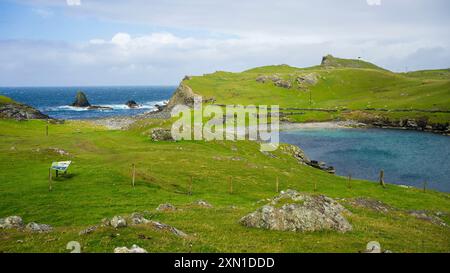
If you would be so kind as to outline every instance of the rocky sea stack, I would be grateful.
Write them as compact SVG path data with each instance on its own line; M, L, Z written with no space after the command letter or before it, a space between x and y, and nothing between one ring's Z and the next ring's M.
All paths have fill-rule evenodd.
M130 108L135 108L139 107L139 105L136 101L132 100L130 100L126 102L126 105Z
M91 106L91 105L88 100L86 96L82 91L78 91L76 97L75 102L70 106L79 107L87 107Z

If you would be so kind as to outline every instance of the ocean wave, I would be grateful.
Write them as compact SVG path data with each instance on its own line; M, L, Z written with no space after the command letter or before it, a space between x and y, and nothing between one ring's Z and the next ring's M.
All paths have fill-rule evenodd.
M131 108L124 104L101 104L95 106L98 106L112 108L112 110L98 110L101 111L126 110L156 110L156 105L165 105L169 102L166 100L162 100L164 101L154 101L146 102L142 104L138 104L138 106L134 108ZM63 105L61 106L47 107L42 110L47 111L94 111L96 110L91 110L85 107L76 107L67 105Z

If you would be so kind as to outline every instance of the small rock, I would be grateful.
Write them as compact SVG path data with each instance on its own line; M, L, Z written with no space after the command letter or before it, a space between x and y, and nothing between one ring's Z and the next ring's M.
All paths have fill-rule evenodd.
M156 210L161 211L175 211L176 209L176 207L169 203L164 203L166 204L160 204L157 208Z
M130 249L126 247L117 247L114 249L114 253L146 253L148 252L144 249L136 245L133 245Z
M352 205L369 209L382 213L388 213L388 212L393 209L388 205L378 200L373 199L369 198L364 198L360 197L349 201Z
M198 200L195 202L193 203L195 204L202 207L208 208L212 208L213 206L209 203L203 200Z
M144 224L148 223L149 221L140 213L132 213L130 217L131 218L131 222L133 225Z
M19 216L8 216L10 217L0 219L0 228L10 229L13 228L22 228L24 224L22 218Z
M43 233L52 231L53 229L50 225L44 224L39 224L34 222L30 222L32 223L27 224L26 229L27 230L31 232L34 232Z
M408 212L408 214L418 219L430 222L434 224L443 226L447 226L447 225L443 220L436 216L432 215L431 216L428 212L421 210L413 210Z
M102 226L110 226L111 224L110 220L108 218L104 218L101 220Z
M115 228L120 228L127 227L127 223L125 219L123 217L119 216L115 216L111 219L110 224L111 226Z
M84 235L89 234L95 231L96 229L97 231L98 226L91 226L87 228L86 229L79 232L79 235Z
M172 136L171 131L170 129L156 128L151 130L150 137L152 141L172 141L174 140Z
M151 224L156 228L162 230L166 230L178 236L183 237L187 237L187 234L180 230L179 230L176 228L166 224L155 221L150 221L150 225Z

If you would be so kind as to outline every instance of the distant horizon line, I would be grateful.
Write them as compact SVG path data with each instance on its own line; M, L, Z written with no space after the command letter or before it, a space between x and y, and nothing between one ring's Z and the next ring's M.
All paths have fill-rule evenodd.
M167 85L157 84L153 85L150 84L146 85L22 85L12 86L14 85L8 86L1 86L0 84L0 90L1 92L1 88L82 88L103 87L177 87L178 85L179 84Z

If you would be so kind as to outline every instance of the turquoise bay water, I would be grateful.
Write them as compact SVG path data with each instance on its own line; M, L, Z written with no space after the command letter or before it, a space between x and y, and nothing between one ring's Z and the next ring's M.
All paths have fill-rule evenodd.
M385 172L385 181L389 183L409 185L421 188L425 180L429 183L427 187L441 191L450 192L450 137L428 133L411 131L379 129L308 129L282 132L280 137L282 142L297 145L302 148L311 159L323 161L336 168L336 174L346 176L351 173L352 177L376 181L382 168Z

